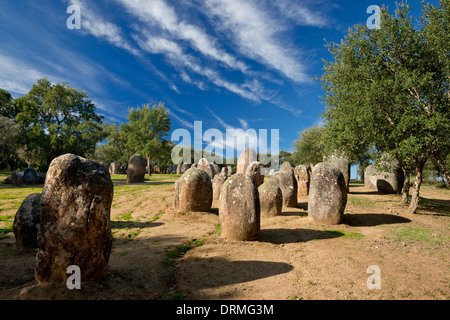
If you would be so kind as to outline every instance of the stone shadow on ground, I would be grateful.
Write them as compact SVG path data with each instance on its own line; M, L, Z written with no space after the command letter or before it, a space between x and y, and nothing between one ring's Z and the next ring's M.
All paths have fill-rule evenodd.
M260 242L266 242L274 244L280 244L295 243L306 242L314 240L330 239L339 237L345 235L328 231L324 231L309 229L261 229L260 234L258 240Z
M151 222L145 223L145 222L125 221L116 221L112 220L110 221L111 225L112 230L113 229L117 228L118 229L124 229L141 228L139 229L146 228L150 228L157 227L165 224L161 222Z
M190 273L203 275L200 277L195 277L195 280L191 280L183 279L182 291L186 287L193 291L200 289L213 288L230 285L249 282L278 275L289 272L293 269L293 266L287 263L280 262L244 260L242 261L233 261L222 258L207 258L189 257L181 261L182 266L187 267Z
M385 214L376 214L367 213L363 214L345 214L343 220L342 224L345 224L349 226L356 227L368 227L381 225L386 224L408 223L412 221L407 218L395 215Z

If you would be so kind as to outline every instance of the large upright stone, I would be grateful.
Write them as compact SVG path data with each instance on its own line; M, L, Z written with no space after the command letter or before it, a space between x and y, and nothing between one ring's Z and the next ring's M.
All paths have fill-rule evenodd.
M261 163L256 161L255 161L251 163L250 163L246 170L246 174L251 177L252 181L255 183L256 187L258 187L264 183L264 176L261 172L263 167Z
M245 174L247 168L249 164L255 161L257 161L257 156L256 152L253 149L249 148L243 151L239 157L237 161L237 168L236 173Z
M347 190L348 192L349 190L350 178L350 163L347 157L343 155L341 156L334 154L330 155L332 156L325 157L325 161L323 162L326 162L333 166L341 171L344 177Z
M227 169L227 176L229 177L233 175L233 168L232 166L228 166Z
M109 172L111 175L114 174L119 174L120 170L120 163L119 161L115 161L111 163L109 167Z
M216 173L216 172L213 165L205 158L201 158L198 163L197 166L198 169L201 169L205 171L209 176L211 180L213 179Z
M297 201L297 195L298 191L297 187L297 183L293 172L290 173L279 171L271 176L270 181L272 181L278 185L282 192L283 200L283 207L297 207L298 202Z
M333 225L341 223L344 215L344 212L347 201L347 189L344 177L341 171L327 163L317 163L312 172L308 205L308 217L315 222L323 224Z
M377 186L377 172L374 165L370 165L365 169L364 178L364 183L365 187L370 188L376 188Z
M227 239L240 241L255 240L258 238L260 230L260 207L258 190L249 176L237 173L229 178L224 184L221 193L219 203L219 214L221 226L221 236Z
M378 164L379 170L376 170L375 166L376 176L376 187L379 193L384 194L396 194L401 193L405 177L401 166L398 160L394 159L389 159L389 155L384 155L381 159L380 163ZM373 182L373 177L368 179L372 179Z
M298 187L298 196L308 196L309 192L310 176L309 171L307 167L303 165L299 165L295 167L294 172Z
M211 210L213 197L212 183L210 177L204 170L197 168L190 168L178 179L175 185L175 199L174 206L176 211L181 212L207 212Z
M76 265L81 269L81 281L99 280L105 278L112 245L110 218L110 212L113 195L113 185L108 170L98 163L71 154L67 154L54 159L50 165L41 198L41 220L38 238L38 244L39 248L35 275L37 282L65 282L68 276L66 272L69 266Z
M146 171L146 161L145 159L142 155L138 154L134 154L130 159L128 164L127 173L127 183L139 183L143 182L145 177Z
M28 185L33 185L37 183L37 180L38 178L36 170L32 168L27 168L22 171L22 183Z
M153 168L154 173L157 174L161 174L161 169L159 165L155 165Z
M222 172L223 173L217 174L215 175L212 181L213 194L213 198L212 207L217 208L218 208L220 195L223 185L224 184L228 177L226 174Z
M178 164L176 170L176 174L182 174L181 170L182 166L181 164Z
M187 163L183 163L181 166L181 174L184 174L190 167L191 166Z
M34 193L27 196L16 213L13 225L13 229L16 241L16 245L21 248L38 248L37 238L40 221L40 205L41 193Z
M12 173L11 178L11 182L12 186L20 186L22 183L22 174L19 172L16 171Z
M286 161L281 165L280 170L281 172L292 173L294 173L294 169L290 163L291 162Z
M259 197L260 201L261 217L272 217L280 215L282 211L283 199L281 190L275 182L269 180L261 185L258 189Z

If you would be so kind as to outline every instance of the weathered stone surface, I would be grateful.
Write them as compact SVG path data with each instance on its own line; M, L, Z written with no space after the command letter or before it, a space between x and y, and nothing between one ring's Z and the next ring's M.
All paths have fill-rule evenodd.
M22 174L22 183L28 185L33 185L37 183L37 173L35 169L31 168L27 168L23 170L21 174Z
M334 154L326 158L325 156L325 162L326 162L333 166L341 171L344 177L347 190L348 192L349 190L350 176L350 163L347 156L338 156Z
M308 205L308 217L315 222L323 224L333 225L341 223L344 215L345 207L347 203L347 189L344 177L341 171L335 167L327 163L318 163L314 168L312 172Z
M227 176L232 176L233 174L233 170L232 166L228 166L227 169Z
M400 164L396 159L391 161L386 161L381 164L388 167L388 169L377 174L377 178L376 185L378 192L382 194L399 194L402 190L405 177L402 169Z
M211 180L213 179L216 173L216 172L213 165L205 158L201 158L198 163L197 166L198 169L201 169L205 171L209 176Z
M11 182L12 186L20 186L22 183L22 174L19 172L16 171L11 174Z
M146 161L145 159L142 155L138 154L134 154L130 159L128 164L127 173L127 183L139 183L143 182L145 177L146 171Z
M76 265L81 269L81 281L97 280L106 278L107 269L112 243L110 219L110 213L113 196L113 185L108 170L98 163L70 154L66 154L53 160L47 173L47 178L41 195L41 220L38 238L39 248L35 275L37 282L65 282L67 278L67 266Z
M258 189L260 202L261 216L264 217L273 217L281 214L282 210L283 203L283 199L281 190L275 182L269 180L261 185Z
M45 183L46 175L47 174L41 173L38 172L37 181L38 184L43 184Z
M310 175L309 171L307 167L303 165L299 165L295 167L294 172L298 187L298 196L308 196L309 192L310 179Z
M248 148L243 151L239 157L237 161L237 168L236 173L245 174L248 166L251 162L257 161L257 155L254 149Z
M182 174L181 170L182 166L181 164L178 164L176 170L176 174Z
M220 195L224 183L227 179L228 177L225 173L221 173L215 175L212 181L213 193L213 198L212 207L217 208L218 208Z
M17 247L22 248L38 248L37 238L40 221L40 205L41 193L36 193L27 196L16 213L13 225L13 229L16 241Z
M219 174L221 171L220 167L215 163L212 163L214 169L215 175Z
M184 174L190 167L190 165L186 163L183 163L181 166L181 174Z
M281 172L285 172L291 174L289 173L294 173L294 169L290 163L291 162L286 161L281 165L280 170Z
M159 165L155 165L153 168L153 172L156 174L161 174L161 170Z
M226 167L222 167L220 173L226 175L227 175L227 168Z
M220 195L219 206L219 214L221 226L221 236L227 239L240 241L255 240L258 238L260 230L260 207L258 190L249 176L237 173L229 178L224 184Z
M272 181L278 185L282 192L283 198L283 207L297 207L297 195L298 191L297 187L297 183L293 172L289 173L280 171L275 173L275 174L271 176L270 181Z
M275 174L275 170L273 169L272 168L269 172L270 177L271 176Z
M192 163L190 167L191 168L196 168L197 166L197 164L196 163Z
M365 187L370 188L376 188L377 184L376 182L377 180L377 172L374 165L369 165L365 170L364 177L364 181Z
M207 212L211 210L213 195L212 182L208 174L204 170L197 168L189 168L177 181L175 187L175 199L174 206L176 211L181 212Z
M264 175L261 174L262 165L260 162L254 161L249 164L246 170L246 174L250 177L257 187L264 183Z

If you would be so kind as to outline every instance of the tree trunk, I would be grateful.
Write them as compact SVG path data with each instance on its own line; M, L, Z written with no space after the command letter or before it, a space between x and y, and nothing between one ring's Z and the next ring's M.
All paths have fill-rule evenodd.
M423 175L423 169L425 162L426 161L420 161L422 162L415 161L416 171L415 181L414 182L412 196L410 205L408 209L409 213L415 214L417 211L419 200L420 188L422 183Z
M148 175L151 176L151 163L150 165L151 157L149 156L147 156L147 163L148 171Z
M404 203L408 203L409 201L410 180L410 169L406 166L402 166L402 168L404 175L404 181L402 191L402 200Z
M438 152L436 151L435 151L432 153L437 163L440 170L444 177L445 182L447 187L450 187L450 175L447 169Z

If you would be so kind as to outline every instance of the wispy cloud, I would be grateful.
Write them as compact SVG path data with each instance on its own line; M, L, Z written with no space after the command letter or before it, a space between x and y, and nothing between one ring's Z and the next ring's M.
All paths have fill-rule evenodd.
M211 20L217 28L229 33L235 43L239 48L240 52L265 65L280 72L285 76L290 79L300 83L309 82L310 78L307 74L304 67L300 61L301 54L294 48L289 48L286 44L281 42L278 35L284 28L277 20L273 19L269 13L260 9L257 2L234 0L207 0L206 3Z
M89 2L89 6L86 1L82 0L70 0L73 5L77 5L82 11L82 30L86 30L95 37L104 39L115 46L126 50L133 54L137 55L139 52L134 48L130 44L124 37L121 30L118 26L113 23L106 21L104 17L94 9L91 2Z

